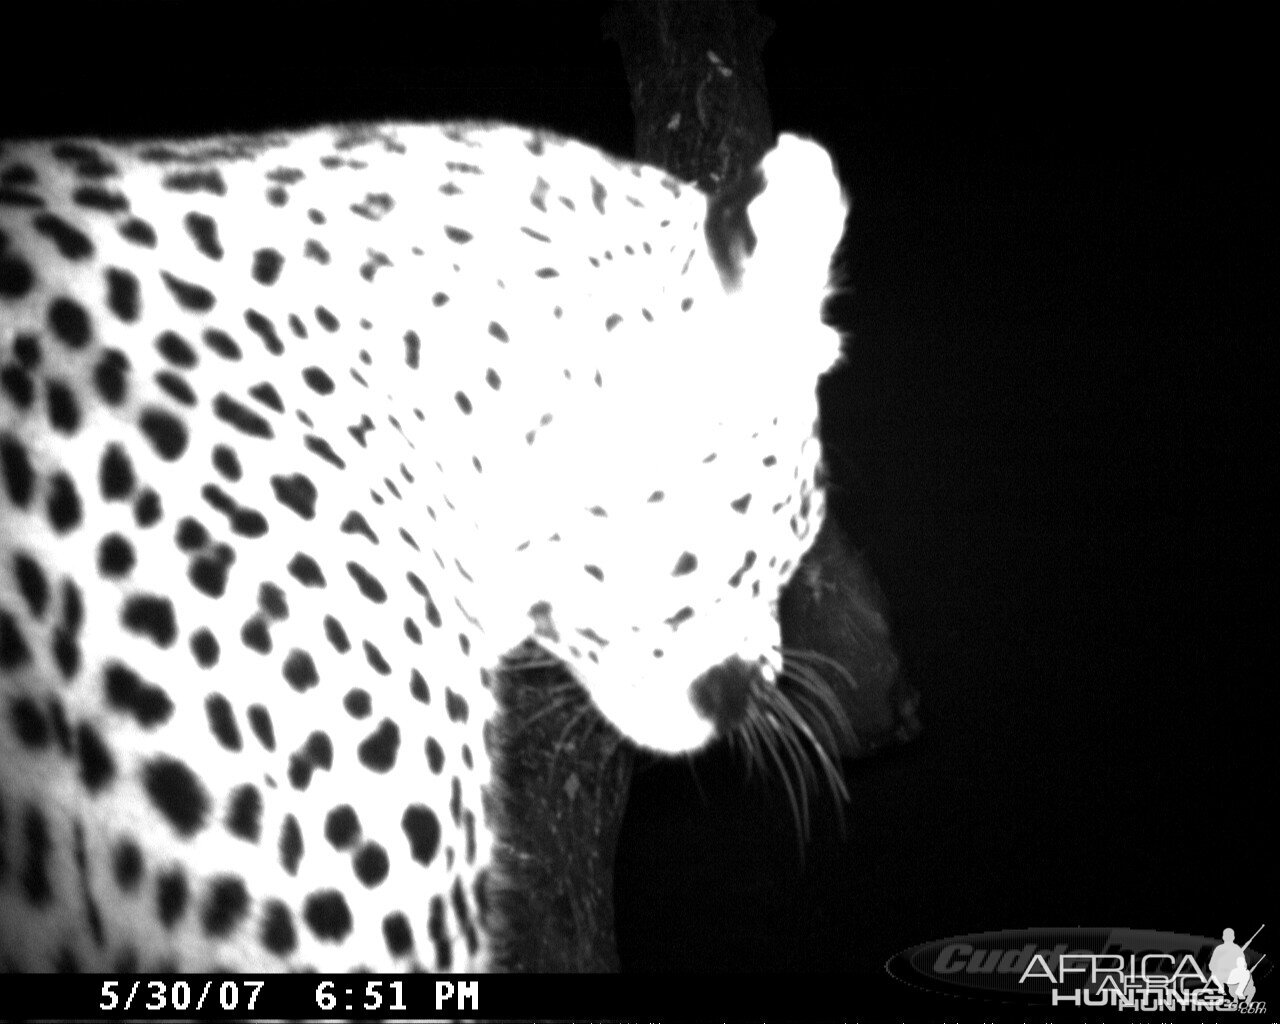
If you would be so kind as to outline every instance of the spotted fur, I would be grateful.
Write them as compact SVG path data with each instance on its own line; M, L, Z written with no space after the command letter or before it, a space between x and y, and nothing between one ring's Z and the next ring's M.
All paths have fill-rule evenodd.
M0 157L0 959L17 968L483 969L495 924L487 890L495 837L484 799L493 774L484 728L496 712L482 671L530 636L568 664L622 735L660 751L686 751L737 725L780 669L775 601L821 521L814 383L839 352L819 313L845 206L828 157L814 144L784 136L732 213L663 174L544 133L505 127L401 125L127 146L88 141L3 144Z

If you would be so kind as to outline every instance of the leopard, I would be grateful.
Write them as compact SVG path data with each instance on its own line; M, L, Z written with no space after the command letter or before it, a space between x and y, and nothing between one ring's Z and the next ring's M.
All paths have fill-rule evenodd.
M563 663L620 742L675 756L749 729L795 730L776 696L783 663L777 600L825 517L816 384L841 358L841 335L822 316L849 203L830 155L816 142L784 133L737 189L721 196L551 131L497 123L360 123L191 139L26 139L0 143L0 964L17 971L486 971L494 965L496 856L493 668L526 644Z

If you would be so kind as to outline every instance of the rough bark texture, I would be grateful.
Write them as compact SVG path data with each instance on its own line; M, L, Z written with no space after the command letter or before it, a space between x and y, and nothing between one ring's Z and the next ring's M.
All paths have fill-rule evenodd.
M750 3L653 3L618 5L607 20L605 35L619 44L636 120L636 158L664 168L683 180L696 181L705 192L714 193L737 182L773 144L773 131L765 87L762 52L774 25Z
M489 736L491 757L499 775L494 781L490 814L504 840L496 851L493 900L504 929L496 937L495 968L505 971L552 972L617 971L619 967L614 929L613 892L614 855L630 782L633 753L598 713L562 664L552 663L531 643L493 677L500 712Z
M832 686L843 711L843 729L810 718L810 725L818 736L830 735L841 758L858 758L894 743L908 742L920 733L918 691L901 675L901 664L892 638L883 596L868 562L857 552L834 516L830 513L780 599L779 608L784 646L790 649L813 652L840 665L850 674L847 680L837 671L818 669L823 679ZM785 677L780 684L785 693L796 686ZM802 714L810 713L811 704L796 702Z

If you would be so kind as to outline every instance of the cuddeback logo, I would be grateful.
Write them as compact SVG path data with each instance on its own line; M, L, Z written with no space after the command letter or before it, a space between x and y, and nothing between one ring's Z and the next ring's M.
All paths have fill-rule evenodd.
M1187 1010L1222 1012L1265 1013L1266 1003L1257 998L1257 980L1269 974L1272 967L1253 942L1262 930L1261 925L1243 945L1236 945L1234 929L1226 928L1219 940L1190 934L1115 928L1034 929L979 933L927 942L897 954L886 965L889 974L901 982L935 992L1000 1001L1043 1005L1148 1010Z

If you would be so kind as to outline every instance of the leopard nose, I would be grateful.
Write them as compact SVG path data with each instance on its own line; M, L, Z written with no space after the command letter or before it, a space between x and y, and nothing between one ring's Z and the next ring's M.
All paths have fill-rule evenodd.
M760 668L734 655L703 673L690 685L690 700L701 716L711 722L720 733L732 730L745 719L753 685L764 683Z

